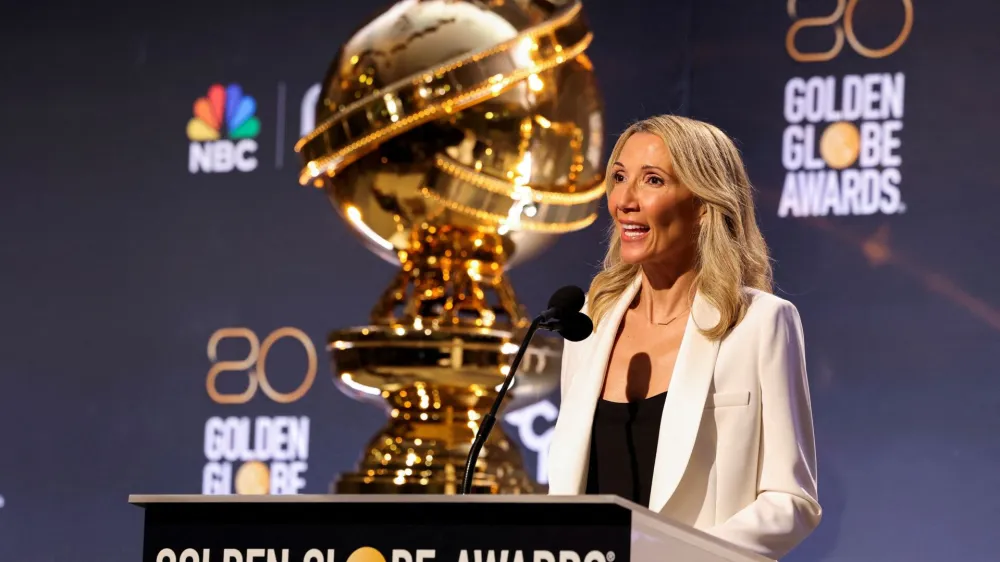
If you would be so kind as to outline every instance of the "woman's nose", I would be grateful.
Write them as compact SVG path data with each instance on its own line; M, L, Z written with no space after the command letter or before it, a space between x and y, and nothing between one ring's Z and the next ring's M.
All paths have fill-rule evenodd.
M617 205L619 210L622 212L633 212L638 210L638 202L636 198L633 186L629 185L624 185Z

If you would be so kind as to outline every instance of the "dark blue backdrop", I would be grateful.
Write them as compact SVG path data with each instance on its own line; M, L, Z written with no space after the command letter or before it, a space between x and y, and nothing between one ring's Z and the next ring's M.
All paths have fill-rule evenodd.
M362 323L393 269L358 245L319 191L296 185L297 160L291 148L300 130L302 97L322 76L337 48L370 13L359 3L302 2L279 8L232 2L86 6L59 0L22 5L0 20L0 117L4 139L0 167L0 560L134 559L139 555L141 512L125 503L128 493L202 493L206 466L216 461L206 429L215 417L282 423L294 417L302 450L280 462L303 467L301 492L324 493L334 475L353 467L364 444L383 421L382 411L346 398L333 387L323 346L328 330ZM805 326L820 459L820 498L826 512L822 526L788 560L995 560L1000 540L992 527L1000 518L1000 382L995 369L1000 326L999 262L992 247L1000 235L995 156L999 8L989 0L962 3L814 0L769 3L679 0L668 2L589 2L586 6L596 38L590 53L607 102L607 144L632 120L654 113L676 112L715 122L738 139L758 194L760 221L774 253L779 292L799 306ZM209 338L226 327L246 328L259 340L288 326L318 349L319 375L300 401L280 405L259 393L245 405L219 405L206 394ZM194 102L214 84L238 83L255 101L260 127L252 171L190 173L187 128ZM563 238L542 258L511 273L520 298L537 311L553 286L588 283L602 254L604 222ZM277 341L267 360L267 377L281 390L295 389L305 374L307 349L287 337ZM548 427L541 398L524 452L532 468ZM829 50L841 29L843 46L824 61L796 61L785 39L796 20L802 26L793 37L799 60ZM219 360L241 360L248 352L247 340L229 339L219 343ZM240 392L246 376L227 372L219 389ZM860 159L839 171L842 155L860 137ZM808 19L828 15L840 7L849 15L823 27ZM907 31L895 53L872 58L902 32ZM830 130L837 119L855 124Z

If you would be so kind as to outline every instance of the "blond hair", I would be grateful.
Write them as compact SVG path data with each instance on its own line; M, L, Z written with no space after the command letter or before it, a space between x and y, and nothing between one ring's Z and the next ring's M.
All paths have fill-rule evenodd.
M614 186L612 168L628 139L636 133L651 133L662 139L670 152L676 177L706 207L697 242L696 288L720 313L719 323L711 327L700 327L702 333L711 339L720 339L743 318L750 303L743 287L750 287L768 292L772 291L772 271L768 249L756 222L752 189L738 150L728 136L713 125L684 117L661 114L632 124L618 139L609 158L605 187L609 197ZM621 257L621 241L618 229L612 226L602 270L593 278L588 295L588 311L596 326L640 272L640 265L623 263Z

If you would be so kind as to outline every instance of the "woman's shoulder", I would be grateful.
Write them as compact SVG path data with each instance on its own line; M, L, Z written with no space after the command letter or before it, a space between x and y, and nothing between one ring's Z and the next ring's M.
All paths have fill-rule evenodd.
M743 290L749 302L742 324L747 324L760 326L764 324L775 325L773 324L790 321L799 324L799 313L797 308L791 301L766 291L744 286Z

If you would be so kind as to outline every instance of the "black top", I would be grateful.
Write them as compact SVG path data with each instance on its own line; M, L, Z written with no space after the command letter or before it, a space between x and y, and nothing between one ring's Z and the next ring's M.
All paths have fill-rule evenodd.
M635 402L614 402L601 399L597 405L592 429L588 478L586 494L609 494L616 495L644 506L648 505L661 418L666 396L666 392Z

